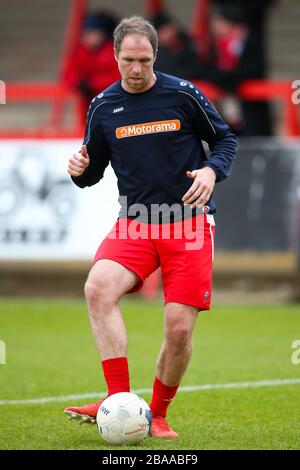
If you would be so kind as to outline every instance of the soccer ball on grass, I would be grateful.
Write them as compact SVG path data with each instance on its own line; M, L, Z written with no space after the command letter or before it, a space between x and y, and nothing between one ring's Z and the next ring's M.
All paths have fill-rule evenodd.
M132 444L138 444L148 436L150 431L152 420L151 410L146 402L136 394L127 392L122 392L110 396L103 401L97 413L97 423L100 435L105 441L115 445Z

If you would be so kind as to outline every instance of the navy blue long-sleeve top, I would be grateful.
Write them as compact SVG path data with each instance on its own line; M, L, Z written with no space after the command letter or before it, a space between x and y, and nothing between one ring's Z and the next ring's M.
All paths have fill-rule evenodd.
M135 218L138 214L132 215L127 209L134 205L143 204L151 212L152 208L163 204L183 206L182 197L191 186L192 182L185 172L206 167L212 168L216 174L216 183L229 176L236 153L236 138L214 107L198 87L185 80L155 71L157 79L153 86L145 92L134 94L125 91L121 85L121 80L115 83L93 99L88 112L84 141L90 158L90 164L81 176L72 178L75 184L82 188L96 184L103 176L105 169L110 162L117 177L121 206L120 217ZM207 204L209 213L215 213L215 202L211 197ZM203 147L202 141L206 141L211 152L208 157ZM126 199L127 207L123 206ZM196 212L191 210L191 215Z

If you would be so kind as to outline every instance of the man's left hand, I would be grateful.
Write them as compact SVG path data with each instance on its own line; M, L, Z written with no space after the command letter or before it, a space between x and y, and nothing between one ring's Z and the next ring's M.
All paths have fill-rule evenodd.
M186 173L189 178L193 179L193 183L189 190L185 194L182 198L183 204L192 206L191 208L200 207L204 206L209 199L213 191L215 183L216 178L216 174L213 169L209 167L205 167L199 170L189 171Z

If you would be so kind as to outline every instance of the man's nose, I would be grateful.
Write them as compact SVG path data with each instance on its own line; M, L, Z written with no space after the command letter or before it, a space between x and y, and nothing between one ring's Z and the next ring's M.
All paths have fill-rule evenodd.
M138 74L141 72L141 65L139 63L135 63L134 65L133 63L133 67L132 69L133 73Z

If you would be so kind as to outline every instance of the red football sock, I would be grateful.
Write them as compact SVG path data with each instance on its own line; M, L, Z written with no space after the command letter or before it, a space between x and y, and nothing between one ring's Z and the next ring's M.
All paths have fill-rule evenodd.
M169 406L173 398L175 397L179 384L176 386L169 386L165 385L156 377L154 381L153 390L152 400L150 406L149 404L153 416L160 416L165 417Z
M102 361L102 366L108 390L108 396L121 392L129 392L130 390L129 377L128 362L126 357L122 357L118 358L113 358Z

